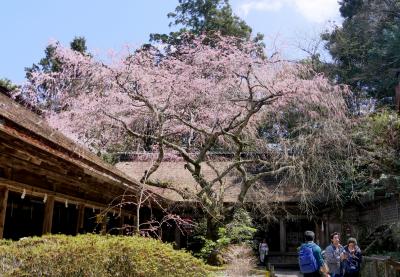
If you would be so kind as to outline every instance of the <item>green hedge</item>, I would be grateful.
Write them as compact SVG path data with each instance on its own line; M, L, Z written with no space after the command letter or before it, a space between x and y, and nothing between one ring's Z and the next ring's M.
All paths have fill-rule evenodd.
M58 276L62 277L85 276L99 277L104 276L119 276L123 277L134 276L146 277L169 276L209 276L209 272L203 262L195 258L186 252L173 250L172 246L153 239L140 237L105 236L93 235L80 235L75 237L60 235L52 235L40 237L26 238L16 242L0 240L0 276Z

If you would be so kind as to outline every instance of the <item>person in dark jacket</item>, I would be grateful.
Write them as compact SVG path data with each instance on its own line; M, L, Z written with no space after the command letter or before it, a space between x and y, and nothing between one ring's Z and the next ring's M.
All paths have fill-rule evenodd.
M360 275L360 268L362 260L362 254L360 249L357 244L357 240L354 238L349 238L347 242L347 244L344 248L343 257L343 261L344 277L359 277Z

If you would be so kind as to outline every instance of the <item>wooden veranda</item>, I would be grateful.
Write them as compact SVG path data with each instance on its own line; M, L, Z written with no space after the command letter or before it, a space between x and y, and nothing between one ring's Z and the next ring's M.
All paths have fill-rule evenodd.
M140 188L140 184L87 150L48 126L43 118L10 98L4 88L0 88L0 237L17 238L22 236L56 232L66 233L62 226L69 229L71 234L81 231L93 231L87 229L87 221L96 221L96 215L109 211L109 217L103 216L104 220L102 228L103 232L112 221L113 227L121 226L128 218L132 220L129 211L122 208L110 208L110 203L117 203L118 197L129 194L134 196ZM152 193L154 201L161 203L166 201L163 197ZM56 218L59 225L52 224Z

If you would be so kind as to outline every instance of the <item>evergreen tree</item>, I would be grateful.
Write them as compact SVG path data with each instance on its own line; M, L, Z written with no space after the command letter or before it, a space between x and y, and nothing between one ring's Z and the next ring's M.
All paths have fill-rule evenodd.
M28 82L32 84L34 79L33 72L39 73L43 73L60 72L62 68L62 63L59 58L57 58L56 48L59 47L59 43L57 42L54 44L49 45L44 49L45 57L40 60L38 64L34 64L30 67L25 68L26 76ZM49 87L49 83L43 82L37 89L43 94L37 99L41 99L35 105L41 108L49 110L52 109L59 109L63 107L60 107L55 99L52 99L51 95L46 93ZM90 56L88 52L87 54L86 40L84 37L74 37L70 44L70 49L71 49L80 54ZM22 97L28 97L23 95Z
M30 67L25 68L26 78L29 80L32 72L42 71L47 73L52 72L58 72L61 67L60 62L55 56L55 51L56 47L52 45L48 45L44 51L46 56L40 60L38 64L34 64ZM87 55L87 51L86 40L84 37L75 37L70 44L70 48L73 50L85 55Z
M83 37L75 37L71 43L70 44L70 48L75 51L80 52L82 54L87 54L87 52L86 39Z
M340 82L348 84L356 91L365 91L374 97L380 98L393 95L394 87L397 83L396 74L400 69L400 52L398 48L400 44L400 0L373 0L369 1L365 0L343 0L341 3L340 13L345 19L342 26L338 26L332 31L322 35L323 39L327 42L326 47L334 59L333 72L336 79Z
M0 86L4 88L5 88L10 91L14 90L18 88L18 86L11 82L12 81L6 78L0 78Z
M231 36L247 40L250 40L252 31L251 27L243 20L234 14L228 0L179 0L179 4L174 11L166 15L173 20L168 26L182 26L178 31L167 34L150 34L150 41L156 41L174 45L179 44L183 33L189 32L195 35L203 34L204 33L211 37L214 32L219 32L224 36ZM258 33L254 39L257 42L261 43L263 36L262 34Z

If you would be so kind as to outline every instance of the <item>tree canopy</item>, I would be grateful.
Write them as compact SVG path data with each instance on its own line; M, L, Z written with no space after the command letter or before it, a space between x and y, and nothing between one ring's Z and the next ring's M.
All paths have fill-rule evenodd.
M362 0L344 0L340 2L340 11L344 19L343 25L336 27L333 31L323 34L323 38L327 42L326 46L334 60L334 74L338 82L349 84L355 91L366 91L372 96L379 98L387 96L392 96L394 87L397 82L396 74L400 69L400 53L397 48L400 43L400 1L396 0L387 0L383 1L379 0L366 1Z
M238 203L244 203L249 192L263 177L284 175L288 178L296 178L294 183L304 198L310 200L337 190L336 180L343 168L335 167L339 160L347 157L347 142L341 137L347 133L340 127L346 120L346 106L343 98L344 88L331 85L326 78L317 74L309 74L307 66L276 60L263 58L256 54L258 45L250 41L244 41L238 46L236 38L220 36L211 47L203 42L208 36L202 35L189 41L185 40L170 55L162 56L157 48L146 47L114 59L113 63L105 64L71 49L55 45L55 56L62 66L62 70L55 72L33 72L30 84L23 88L34 103L55 100L61 108L48 111L49 122L56 128L90 146L104 147L127 135L132 138L131 143L141 148L147 140L152 140L151 149L155 156L153 165L145 173L141 181L146 184L177 190L170 184L152 179L152 175L166 157L184 161L186 170L193 176L201 189L193 197L198 199L212 219L219 220L224 216L224 192L221 188L228 174L237 174L239 182ZM286 111L291 111L295 120L288 130L290 135L280 134L270 139L262 127L268 119L271 124L268 129L280 128L274 123L286 117ZM231 164L223 170L213 167L210 153L221 150L232 152ZM211 166L216 173L217 178L209 179L203 174L205 165ZM334 161L326 160L325 168L313 169L325 158L330 158L336 154ZM344 144L339 152L323 150ZM46 84L45 90L37 91L42 84ZM315 153L330 153L322 158ZM315 154L315 159L305 154L308 148L310 155ZM323 138L328 138L325 143L319 143ZM327 169L334 172L328 176Z
M161 42L173 45L179 43L182 34L189 32L195 35L205 34L210 35L217 32L224 36L230 36L248 40L251 38L252 30L250 26L243 20L234 14L228 0L179 0L179 5L176 7L175 12L168 13L167 17L173 19L169 26L180 26L181 28L175 32L170 32L170 34L150 34L150 41L161 41ZM259 42L263 39L263 35L257 33L255 40Z
M12 91L19 88L18 87L18 86L13 83L12 82L12 81L6 78L0 78L0 86L6 88L7 90Z
M389 194L399 190L400 186L400 116L392 111L384 110L358 119L353 132L353 140L357 146L358 152L355 163L355 174L353 182L354 188L347 187L347 190L361 194L370 193L377 191L383 192ZM347 196L351 196L350 192Z
M40 60L38 64L34 64L30 67L25 68L26 74L27 79L30 79L31 73L35 71L41 71L49 73L50 72L57 72L61 69L61 65L59 60L55 56L55 45L51 44L46 47L44 51L46 56ZM70 44L70 49L78 52L82 54L87 54L86 51L87 51L86 40L84 37L75 37Z

